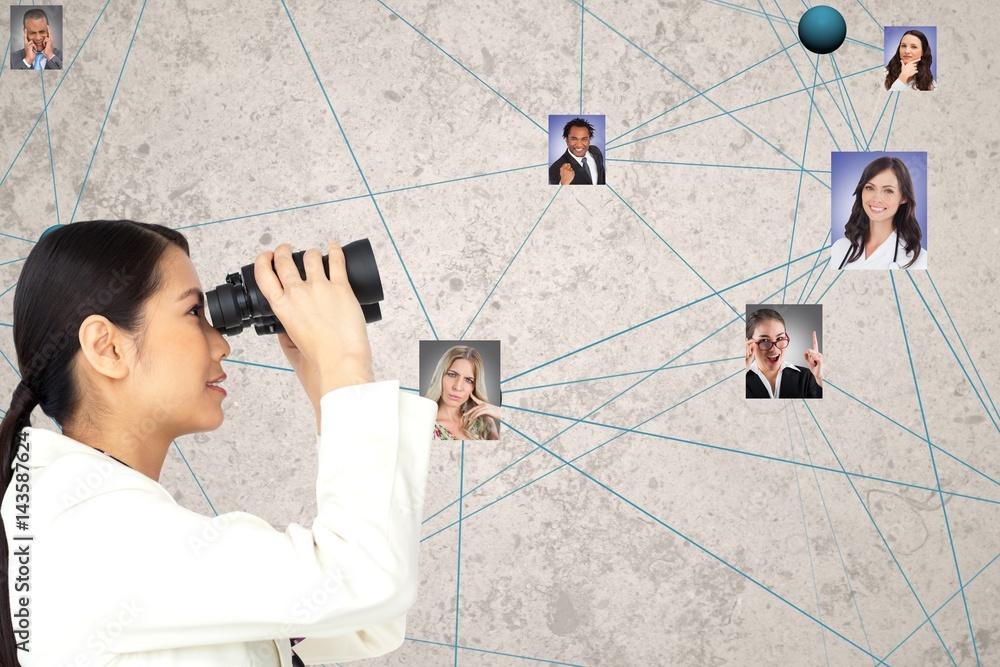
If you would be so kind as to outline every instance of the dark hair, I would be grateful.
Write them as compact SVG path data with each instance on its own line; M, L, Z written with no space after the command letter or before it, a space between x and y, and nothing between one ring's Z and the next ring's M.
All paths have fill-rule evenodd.
M918 63L917 72L913 78L913 82L918 90L924 91L932 90L934 79L931 67L933 59L930 43L924 33L918 30L912 29L907 31L901 36L900 42L888 64L885 85L886 90L890 89L892 85L898 78L902 68L902 64L899 52L903 36L914 35L921 41L922 51L922 56Z
M746 319L746 340L752 339L756 327L762 322L768 320L776 320L781 322L784 327L785 323L780 313L775 310L768 308L761 308L752 312Z
M592 124L583 118L574 118L567 123L564 127L563 133L562 135L565 140L568 136L571 127L584 127L588 129L590 138L592 138L594 134L594 128Z
M896 157L884 156L873 161L865 168L853 193L855 199L849 219L845 227L845 237L851 244L847 257L846 263L852 262L859 258L870 237L870 222L862 201L862 192L865 185L878 174L886 170L893 170L899 183L900 194L905 203L900 203L893 220L893 225L897 235L897 243L902 239L906 253L913 253L913 259L902 268L908 268L918 258L921 251L920 244L922 233L915 214L916 206L913 183L908 169L903 161Z
M176 245L189 255L188 242L180 233L163 226L123 220L99 220L59 226L44 234L28 255L18 281L13 303L13 334L18 364L22 377L0 426L0 499L5 493L13 478L12 466L23 426L31 426L30 415L36 405L60 425L77 416L81 395L74 378L74 361L80 348L78 333L84 318L98 313L129 334L137 334L143 323L143 305L159 288L163 279L157 265L169 246ZM0 519L0 624L0 664L14 667L18 664L9 598L7 533Z
M22 20L22 24L26 29L26 20L44 19L47 25L49 22L46 13L41 8L34 8L27 11L24 15Z

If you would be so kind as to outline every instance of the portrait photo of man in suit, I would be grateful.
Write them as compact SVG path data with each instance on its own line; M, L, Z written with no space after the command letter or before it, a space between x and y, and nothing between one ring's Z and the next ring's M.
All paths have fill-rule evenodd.
M585 118L577 117L566 122L563 128L562 135L567 149L549 166L549 183L553 185L605 185L605 161L602 151L592 143L595 133L595 126Z
M43 8L39 7L26 8L20 21L16 20L15 10L22 8L12 7L11 44L18 44L16 27L20 22L22 49L11 52L11 69L22 70L62 69L62 52L56 45L56 41L61 42L61 6L48 8L58 10L58 20L53 20L54 25L50 25L49 16Z

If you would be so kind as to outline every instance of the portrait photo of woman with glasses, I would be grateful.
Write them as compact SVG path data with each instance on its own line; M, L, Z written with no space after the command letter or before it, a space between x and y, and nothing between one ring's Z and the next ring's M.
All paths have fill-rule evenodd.
M819 350L816 328L821 320L821 306L782 306L783 310L804 309L802 318L796 317L795 327L787 327L783 315L773 308L759 307L746 317L746 398L822 398L823 384L823 357ZM812 329L811 344L804 353L805 366L794 365L785 358L793 339L788 329L793 329L798 339L798 329L803 332L802 339L807 340L805 331Z

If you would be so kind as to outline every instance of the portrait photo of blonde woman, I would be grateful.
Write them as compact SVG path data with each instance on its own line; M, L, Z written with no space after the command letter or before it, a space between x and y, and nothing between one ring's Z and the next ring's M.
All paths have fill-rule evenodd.
M438 409L433 436L434 440L498 440L500 423L499 390L499 341L421 341L420 353L421 381L421 395L437 403Z

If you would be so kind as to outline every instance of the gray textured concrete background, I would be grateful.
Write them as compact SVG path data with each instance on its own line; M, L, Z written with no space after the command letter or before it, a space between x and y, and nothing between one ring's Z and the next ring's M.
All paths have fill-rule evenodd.
M37 72L0 72L0 201L4 234L31 240L55 222L122 216L184 229L206 290L268 247L371 238L385 282L384 321L370 328L377 376L417 387L419 339L464 337L503 340L505 426L500 444L442 442L432 450L420 587L403 648L371 665L869 665L891 653L892 665L1000 664L1000 586L999 457L998 248L995 160L1000 146L991 63L1000 6L991 2L827 0L847 18L850 39L833 61L804 53L789 25L805 8L793 0L669 1L510 2L401 0L325 3L282 2L80 2L64 5L64 70L44 72L47 119ZM275 340L246 333L232 340L227 421L218 431L182 438L167 459L161 481L182 505L203 513L248 510L279 527L313 518L315 463L310 405L286 365ZM930 270L924 273L838 273L826 267L829 220L829 152L866 148L928 151ZM739 359L746 303L821 302L828 389L822 401L746 402ZM609 187L549 187L545 175L547 114L577 112L607 115ZM938 25L938 91L888 96L882 88L880 25ZM31 243L1 236L0 291L14 284ZM0 295L0 321L10 323L13 290ZM0 350L14 362L10 327L0 327ZM8 396L18 379L9 369L0 379ZM945 522L934 467L948 508Z

